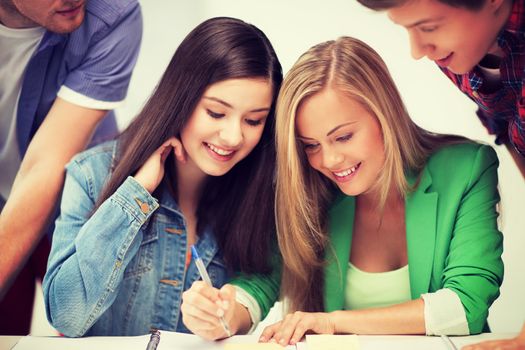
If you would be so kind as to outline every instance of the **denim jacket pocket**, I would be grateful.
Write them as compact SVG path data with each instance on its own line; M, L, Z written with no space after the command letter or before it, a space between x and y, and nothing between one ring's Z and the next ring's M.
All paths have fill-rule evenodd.
M131 260L124 273L124 279L138 277L149 271L153 269L154 263L155 249L159 247L156 243L159 239L157 230L153 229L144 229L143 232L143 238L139 249L133 259Z

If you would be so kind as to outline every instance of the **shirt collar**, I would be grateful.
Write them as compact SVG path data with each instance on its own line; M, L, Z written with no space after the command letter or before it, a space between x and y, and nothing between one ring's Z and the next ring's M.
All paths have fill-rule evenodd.
M519 32L523 30L522 27L525 20L524 15L525 17L525 4L519 0L515 0L512 7L511 12L504 29L511 32Z
M523 43L521 42L520 35L523 31L522 27L525 23L525 6L523 1L517 0L513 2L510 16L505 25L498 35L497 42L504 54L502 61L502 66L512 67L514 65L507 61L512 53L522 52ZM476 66L468 75L469 83L473 90L477 90L482 84L483 80L478 72L478 68ZM502 81L515 80L515 77L508 76L508 69L502 69ZM519 81L521 81L521 77L519 77Z
M523 33L523 27L525 20L524 2L520 1L514 1L513 4L510 15L505 25L502 29L498 35L497 40L498 45L499 45L507 56L515 46L518 39L517 34Z

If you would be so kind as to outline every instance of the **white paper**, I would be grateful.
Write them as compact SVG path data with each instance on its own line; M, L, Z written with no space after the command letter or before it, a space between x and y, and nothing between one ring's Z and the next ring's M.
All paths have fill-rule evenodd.
M515 337L519 333L486 333L472 336L453 336L455 337L450 336L449 338L455 345L457 349L461 349L463 346L480 342L485 341L492 340L507 339Z
M446 345L440 337L424 336L359 336L360 350L374 350L378 349L401 350L413 349L435 350L447 350Z
M77 338L55 337L41 337L27 336L20 339L13 350L87 350L145 350L151 335L143 335L145 336L127 337L91 337ZM165 331L161 331L160 341L156 350L223 350L225 344L232 343L240 343L247 344L245 349L249 349L248 344L254 344L258 342L258 338L252 335L244 336L235 336L226 340L218 341L207 341L195 335ZM295 350L296 346L289 346L281 349L291 350Z
M158 350L215 350L224 349L225 344L246 344L244 349L248 350L252 348L256 349L256 347L250 347L250 345L258 344L258 337L253 335L244 335L234 336L225 340L217 341L207 341L195 335L178 333L173 332L161 331L161 340L157 349ZM289 346L287 347L280 347L284 350L295 350L296 346Z
M347 350L359 350L360 348L358 339L358 335L339 335L317 334L308 335L306 337L307 350L340 350L342 349Z
M21 338L13 349L14 350L69 350L73 349L84 350L118 350L122 349L131 350L145 350L149 339L149 335L144 336L128 337L91 337L77 338L55 337L44 337L28 336Z
M13 349L18 350L139 350L145 350L150 337L149 335L131 337L91 337L77 338L55 337L38 337L30 336L22 337ZM358 336L359 350L377 350L381 349L398 350L448 350L447 346L440 337L424 336ZM205 340L194 335L165 331L161 331L161 337L157 350L224 350L224 344L237 343L247 344L246 349L250 349L249 344L256 344L259 338L253 335L241 336L235 336L226 340L214 342ZM486 340L514 337L518 333L503 333L493 334L489 333L476 336L460 337L449 337L459 350L464 345ZM289 346L282 349L289 350L309 350L305 341L293 346ZM337 334L334 339L338 338Z

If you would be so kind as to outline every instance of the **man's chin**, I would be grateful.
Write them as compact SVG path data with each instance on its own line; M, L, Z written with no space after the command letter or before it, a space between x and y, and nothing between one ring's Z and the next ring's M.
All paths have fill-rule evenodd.
M82 24L84 19L84 15L80 15L82 16L79 16L73 20L65 20L57 21L46 26L44 27L48 30L55 33L60 34L67 34L72 32L79 28Z
M454 73L454 74L463 75L468 73L472 71L477 66L479 61L472 62L457 62L457 57L454 58L456 58L455 62L454 60L448 65L447 69Z
M458 67L454 65L451 65L447 67L447 69L455 74L459 75L463 75L468 73L473 70L473 68L476 66L473 66L469 68L462 67Z

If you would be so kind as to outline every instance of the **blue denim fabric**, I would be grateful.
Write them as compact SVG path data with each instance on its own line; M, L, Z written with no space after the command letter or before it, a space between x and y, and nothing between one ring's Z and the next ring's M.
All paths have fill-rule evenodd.
M185 221L175 201L163 183L156 193L160 193L157 200L130 176L92 215L95 202L107 178L116 149L116 142L109 142L79 154L67 166L67 172L61 205L61 213L57 221L46 275L43 282L44 296L48 320L58 330L67 336L76 337L86 335L139 335L148 333L152 327L172 331L189 332L183 325L180 310L182 292L190 287L193 282L200 278L193 260L186 271L185 266L187 239ZM221 287L229 277L216 242L211 232L205 232L199 237L197 248L206 266L214 286Z

